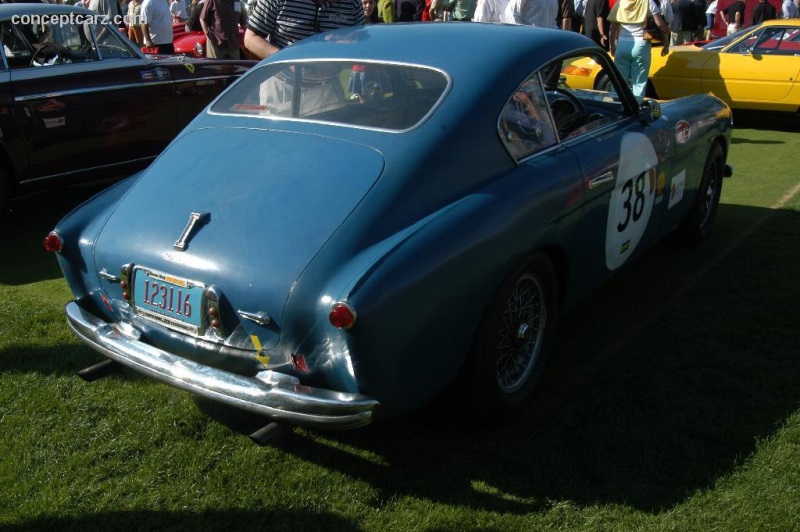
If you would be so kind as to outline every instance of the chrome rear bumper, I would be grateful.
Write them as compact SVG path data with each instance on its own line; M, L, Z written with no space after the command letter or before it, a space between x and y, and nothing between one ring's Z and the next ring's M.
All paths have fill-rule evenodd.
M86 311L73 301L66 305L67 323L76 336L96 351L138 372L176 387L222 403L266 416L276 421L312 427L347 429L370 424L374 410L380 405L377 401L365 395L346 393L301 385L295 377L266 370L259 373L257 377L246 377L187 360L140 341L136 330L109 323Z

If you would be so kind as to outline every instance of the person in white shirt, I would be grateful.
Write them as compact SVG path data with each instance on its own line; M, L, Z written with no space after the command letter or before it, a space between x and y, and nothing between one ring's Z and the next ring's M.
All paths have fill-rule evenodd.
M144 0L140 10L143 22L142 27L144 43L147 47L157 47L160 54L174 54L173 37L172 17L168 0Z
M472 19L473 22L503 22L503 17L509 0L478 0L473 18Z
M547 28L557 29L556 19L559 11L559 0L510 0L506 8L503 22Z
M782 7L782 17L785 19L794 18L798 18L799 14L797 5L795 4L793 0L784 0Z

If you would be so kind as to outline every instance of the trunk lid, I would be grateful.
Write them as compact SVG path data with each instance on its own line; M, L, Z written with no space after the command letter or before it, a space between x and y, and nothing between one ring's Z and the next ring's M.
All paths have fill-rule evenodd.
M95 269L117 274L123 264L132 264L214 287L222 294L221 307L229 326L234 317L248 334L258 334L264 348L278 342L283 309L291 289L303 270L366 194L384 170L384 158L372 148L350 142L315 135L259 129L213 128L193 131L182 136L143 174L114 211L96 242ZM189 233L184 251L174 247L186 229L192 213L208 213L208 218L197 223ZM265 313L273 320L267 327L240 318L237 312Z

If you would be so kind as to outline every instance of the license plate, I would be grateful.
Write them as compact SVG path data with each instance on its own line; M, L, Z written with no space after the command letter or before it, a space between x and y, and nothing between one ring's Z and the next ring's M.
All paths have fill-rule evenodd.
M136 313L141 316L171 328L196 335L201 334L203 327L203 314L202 310L204 290L204 285L183 278L144 268L135 268L133 283L133 302Z

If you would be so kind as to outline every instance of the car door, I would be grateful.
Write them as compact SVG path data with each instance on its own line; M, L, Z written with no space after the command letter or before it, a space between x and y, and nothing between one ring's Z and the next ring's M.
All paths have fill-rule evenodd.
M764 101L780 101L787 97L800 71L800 59L795 44L799 37L797 29L777 26L767 26L747 36L719 54L716 61L712 60L706 63L703 69L703 90L721 95L731 102Z
M2 23L2 34L16 36L13 50L4 42L10 70L9 83L15 117L20 126L28 155L27 164L17 170L23 187L34 187L53 180L74 181L119 177L147 164L176 134L174 101L169 71L154 66L126 40L116 28L80 18L68 21L56 19L51 23L12 24L8 21Z
M577 262L582 272L576 282L590 288L626 263L636 254L662 237L666 207L664 197L669 161L664 121L642 120L636 101L605 54L591 51L558 60L562 74L557 85L548 90L546 94L560 142L572 152L579 163L582 179L584 229L576 237L579 241ZM606 75L611 81L611 90L603 91L580 88L594 85L579 78L592 75ZM595 62L599 68L590 73L577 71L571 66Z

